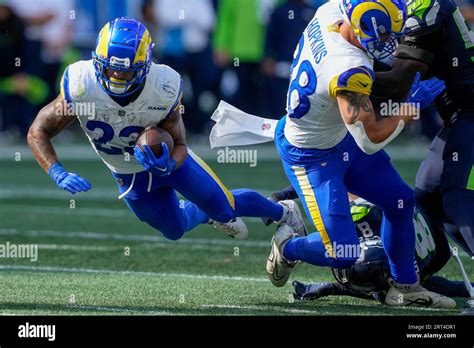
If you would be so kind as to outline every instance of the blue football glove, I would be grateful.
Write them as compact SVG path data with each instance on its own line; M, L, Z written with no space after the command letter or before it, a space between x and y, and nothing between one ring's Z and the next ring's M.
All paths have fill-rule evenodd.
M146 145L143 145L143 151L137 146L135 146L134 151L134 156L146 170L150 172L154 175L160 177L168 177L173 171L176 167L176 161L170 157L169 151L167 146L163 141L162 146L162 154L158 159L154 154L150 148Z
M55 163L49 168L48 173L50 177L51 177L58 187L69 192L73 194L80 192L84 192L89 190L93 187L87 180L74 173L70 173L65 170L60 163Z
M415 103L419 104L421 109L424 109L430 106L439 95L445 90L446 86L445 82L435 77L428 80L421 81L421 76L419 72L415 76L414 82L409 93L409 96L406 102L409 103Z

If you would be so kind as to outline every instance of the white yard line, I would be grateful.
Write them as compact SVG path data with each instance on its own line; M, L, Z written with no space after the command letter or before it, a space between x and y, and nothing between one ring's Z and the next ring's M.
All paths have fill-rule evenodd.
M288 313L305 313L316 314L316 311L299 309L294 309L286 308L275 306L269 306L261 305L263 306L235 305L202 305L201 308L206 308L229 309L248 310L263 311L268 311Z
M74 199L79 203L82 199L85 201L118 201L119 192L113 178L111 177L110 183L95 187L91 190L85 193L81 193L75 196L55 187L53 183L51 183L51 188L43 188L36 186L24 186L16 188L12 188L0 185L0 199L16 199L25 198L42 199L50 201L54 201L61 200L65 202L65 206L68 207L70 199ZM265 196L270 196L274 191L270 190L267 188L261 188L251 187L255 190ZM14 204L3 204L2 209L9 207L27 207L24 205ZM28 205L28 207L36 207L33 205Z
M227 281L234 282L268 282L268 280L264 278L233 276L209 275L198 275L182 273L151 272L137 271L118 271L103 269L92 269L78 268L60 267L38 266L10 265L0 265L0 270L8 270L31 271L40 272L63 273L72 273L95 274L108 275L131 276L165 277L183 278L187 279L202 280Z
M177 241L168 241L163 237L156 235L128 234L104 233L83 231L77 232L52 231L48 230L29 230L7 229L0 229L0 236L13 236L17 235L21 236L38 237L49 237L81 239L104 240L132 241L164 243L168 246L175 244L194 245L217 246L224 246L233 247L240 246L260 248L270 248L270 241L240 241L220 239L202 239L187 237ZM218 230L216 233L220 233Z
M31 205L13 204L4 205L0 207L0 213L13 213L17 215L28 213L37 213L45 216L54 215L59 215L76 216L80 217L84 216L89 217L100 217L123 218L136 218L132 212L124 205L123 209L92 208L88 208L80 207L80 203L76 202L76 207L72 209L69 206L69 198L64 198L64 207ZM254 217L244 217L245 221L257 222L261 223L261 219ZM266 192L258 191L264 195L268 196L272 193L269 190L267 195Z
M102 246L98 246L76 245L54 244L37 244L39 249L54 250L61 250L82 251L101 251L120 250L120 247L116 246L106 247Z
M61 159L66 160L77 160L75 161L85 160L89 161L93 160L100 161L97 155L89 144L57 144L55 148ZM429 147L428 143L415 142L408 145L389 145L386 149L390 156L395 160L421 160L425 155ZM10 161L15 162L15 155L18 151L21 155L21 161L30 161L34 160L30 149L25 145L3 145L0 154L0 160ZM261 145L252 145L251 148L258 150L258 161L279 160L278 153L272 143ZM190 146L195 153L204 160L209 161L215 161L217 158L217 153L218 149L211 149L208 144L191 145Z
M133 313L137 314L137 313L145 315L161 315L165 316L180 315L190 315L186 313L178 313L167 311L163 311L141 310L136 310L124 308L107 307L101 306L69 306L64 309L74 309L87 310L100 311L118 313Z
M131 218L135 216L124 205L124 209L91 208L79 207L76 199L76 208L73 209L69 208L69 199L73 198L68 198L64 200L64 207L46 206L30 205L14 204L4 205L0 208L0 212L5 213L14 213L18 215L30 213L34 213L41 214L45 216L54 215L80 216L99 217L111 217L115 218L122 217L126 217Z

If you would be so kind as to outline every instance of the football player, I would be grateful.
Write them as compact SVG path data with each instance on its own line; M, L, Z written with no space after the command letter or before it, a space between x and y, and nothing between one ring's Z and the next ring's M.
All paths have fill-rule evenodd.
M149 32L143 24L132 18L117 18L106 24L99 34L92 60L75 62L65 70L61 83L61 94L52 102L41 110L29 130L28 143L38 163L59 187L73 194L90 190L92 186L88 181L77 174L68 172L58 160L51 139L77 118L90 143L112 173L118 184L120 196L138 218L158 230L168 239L177 240L197 225L211 222L232 237L241 238L246 236L247 228L239 216L270 216L280 223L287 223L303 234L304 226L297 205L290 201L275 204L254 191L241 189L230 192L208 166L187 147L184 127L180 110L182 83L180 75L168 66L156 64L151 61L153 43ZM141 149L135 146L137 135L149 126L158 126L170 133L174 141L174 149L170 154L166 143L162 144L163 154L157 158L147 145ZM176 191L181 193L188 201L179 201Z
M383 303L388 287L388 280L390 273L387 257L381 242L382 210L371 203L359 198L351 201L351 213L363 252L359 260L351 267L347 269L333 269L333 274L338 282L328 282L305 284L298 281L293 282L295 299L306 300L313 300L321 297L333 295L338 296L352 296L367 299L375 299ZM425 288L450 297L471 297L463 281L451 281L445 278L433 275L443 268L451 257L451 251L444 231L431 223L422 212L415 210L414 219L416 234L416 261L422 283Z
M347 194L348 190L377 204L385 213L381 236L389 261L391 277L391 285L384 302L389 305L401 306L422 302L438 308L452 308L457 304L451 299L427 290L421 286L414 267L415 237L413 222L414 196L413 190L405 184L391 164L389 157L382 149L402 131L405 125L418 115L418 108L402 108L394 116L378 120L369 97L375 77L371 59L381 60L395 53L397 40L403 35L407 11L405 2L400 0L343 0L339 3L328 3L319 9L303 34L295 52L287 105L288 115L280 120L275 135L275 142L287 176L303 204L306 212L318 232L301 238L290 228L283 226L278 228L272 241L272 248L267 263L267 271L274 286L284 286L297 261L302 261L315 265L336 268L352 267L358 257L357 253L340 253L336 250L359 250L358 238L352 221ZM432 80L425 84L415 83L407 102L429 105L444 88L442 81Z
M421 72L427 78L435 76L446 81L447 90L436 100L436 106L444 121L444 126L432 142L430 149L417 174L415 192L417 205L432 222L443 227L450 235L470 256L474 256L474 77L474 32L469 29L455 1L451 0L415 0L407 2L409 16L406 35L396 54L391 71L376 74L374 93L379 96L387 98L404 98L416 73Z

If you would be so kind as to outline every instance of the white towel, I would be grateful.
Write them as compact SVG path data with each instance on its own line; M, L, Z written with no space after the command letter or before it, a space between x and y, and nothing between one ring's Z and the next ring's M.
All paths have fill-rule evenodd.
M248 114L223 101L222 100L211 117L216 123L212 129L209 137L211 148L231 146L240 146L258 144L273 141L277 120L267 119Z

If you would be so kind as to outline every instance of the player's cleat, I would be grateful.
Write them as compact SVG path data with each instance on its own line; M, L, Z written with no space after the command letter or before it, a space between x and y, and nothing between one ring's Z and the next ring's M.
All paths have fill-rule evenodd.
M281 225L285 224L293 228L295 233L300 236L306 236L307 232L304 224L301 212L298 205L295 201L291 200L285 200L283 201L279 201L278 204L282 205L284 209L283 216L280 221L277 221L277 224L281 226Z
M474 316L474 299L467 302L468 308L464 310L461 314L461 315L466 316Z
M266 263L266 270L273 285L280 288L286 284L293 269L298 262L287 261L283 256L284 247L289 240L298 236L290 226L286 225L280 225L277 229L275 234L272 239L271 250Z
M388 291L385 300L385 304L392 306L415 306L435 308L441 308L450 309L456 307L456 302L452 299L448 297L429 291L421 286L419 283L409 286L393 283L393 284Z
M237 217L226 223L221 223L211 219L208 224L211 224L217 229L224 231L227 235L238 240L242 240L248 238L248 229L245 223L241 218Z

